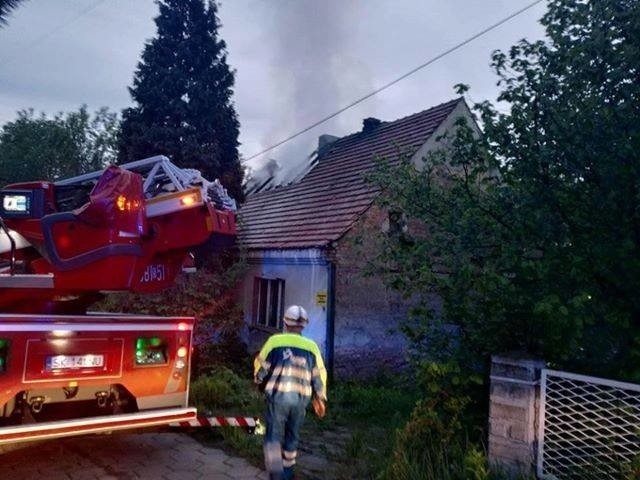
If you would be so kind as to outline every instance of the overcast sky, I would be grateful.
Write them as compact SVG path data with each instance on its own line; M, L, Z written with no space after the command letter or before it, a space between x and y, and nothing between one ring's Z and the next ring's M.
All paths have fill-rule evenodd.
M230 65L237 70L234 100L241 125L241 154L246 158L389 81L531 2L531 0L223 0L219 12L223 27L220 32L228 46ZM118 111L130 104L128 88L145 41L154 35L157 7L152 0L27 0L9 17L9 25L0 29L0 124L14 119L17 110L30 108L50 114L76 109L84 103L94 110L104 105ZM273 157L285 165L299 162L302 157L313 150L320 134L344 135L361 129L361 119L371 116L390 121L425 109L454 97L453 85L461 82L471 85L470 98L474 101L496 98L496 78L488 65L493 49L506 49L523 37L532 40L542 38L544 32L538 21L546 9L543 2L503 26L312 131L251 163L255 166Z

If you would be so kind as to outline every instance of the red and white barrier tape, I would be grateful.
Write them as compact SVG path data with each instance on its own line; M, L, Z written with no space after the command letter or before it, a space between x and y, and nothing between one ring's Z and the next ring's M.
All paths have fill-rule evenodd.
M254 428L259 425L259 420L255 417L208 417L198 416L196 419L185 421L170 423L169 426L174 427L213 427L228 426L239 427Z

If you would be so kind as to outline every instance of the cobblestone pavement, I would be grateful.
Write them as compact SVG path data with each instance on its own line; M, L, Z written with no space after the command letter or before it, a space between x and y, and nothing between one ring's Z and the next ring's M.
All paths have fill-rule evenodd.
M218 449L204 446L186 434L171 432L151 432L147 433L127 433L67 438L0 448L0 465L6 477L15 480L25 479L70 480L133 480L142 479L165 480L184 480L197 479L220 480L238 479L242 480L267 479L266 474L243 459L230 456Z

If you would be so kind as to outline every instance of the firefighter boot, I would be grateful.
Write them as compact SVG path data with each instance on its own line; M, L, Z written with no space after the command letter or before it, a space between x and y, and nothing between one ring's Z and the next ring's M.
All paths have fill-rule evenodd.
M284 467L284 469L283 480L295 480L295 476L293 466L289 467Z

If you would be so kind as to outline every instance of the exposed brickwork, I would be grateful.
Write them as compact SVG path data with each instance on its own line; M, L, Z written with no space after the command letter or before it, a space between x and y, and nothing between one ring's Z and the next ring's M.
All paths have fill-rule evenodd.
M408 306L398 293L386 288L381 278L365 275L365 268L368 261L372 260L379 248L378 237L388 218L387 213L374 205L361 218L352 230L339 241L335 254L336 270L336 302L334 363L335 373L338 378L369 377L385 373L394 373L406 366L406 342L404 336L398 329L400 322L406 319Z

